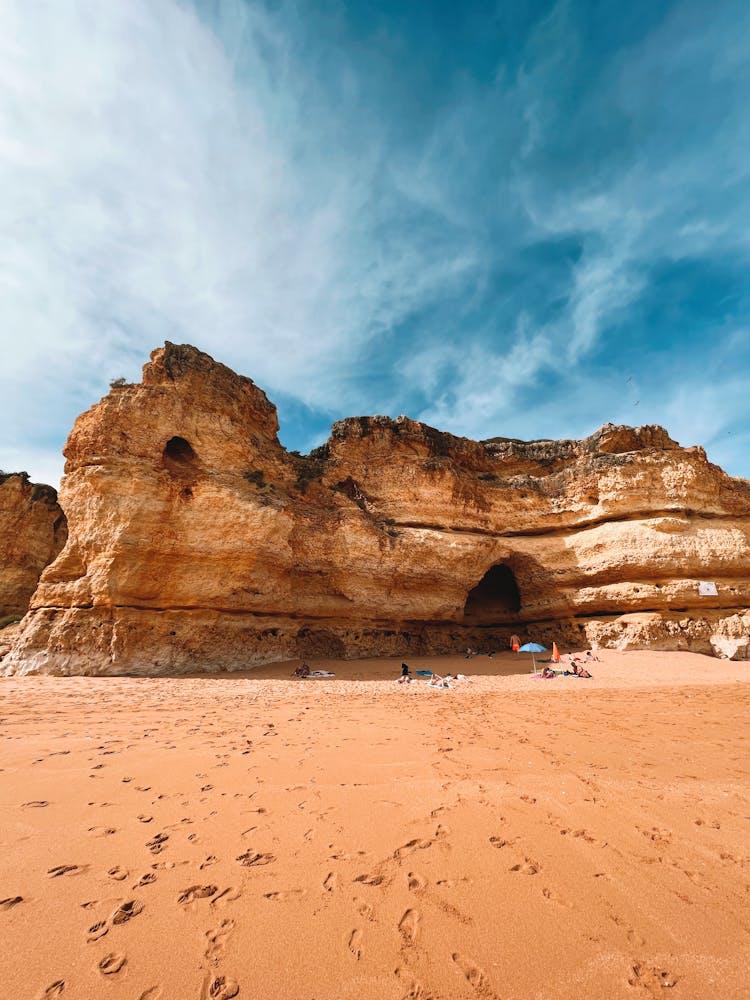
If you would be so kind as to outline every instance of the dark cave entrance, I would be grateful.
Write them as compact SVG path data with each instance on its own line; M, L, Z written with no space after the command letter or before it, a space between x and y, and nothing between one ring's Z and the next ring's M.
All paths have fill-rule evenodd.
M173 480L184 487L181 493L182 499L190 499L193 495L188 486L196 481L200 472L200 465L198 457L189 441L179 436L174 436L166 443L162 455L162 463L164 468Z
M467 623L479 625L490 625L499 624L518 614L521 607L521 596L515 576L510 567L504 564L498 564L490 568L476 586L469 591L464 610L464 619Z
M163 456L165 462L170 462L182 465L192 463L197 459L195 453L189 442L185 439L176 435L168 441L164 449Z

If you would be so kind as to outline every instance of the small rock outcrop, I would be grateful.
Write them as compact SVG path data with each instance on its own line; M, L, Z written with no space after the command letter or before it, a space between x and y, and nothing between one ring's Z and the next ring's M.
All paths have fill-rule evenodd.
M57 501L57 494L53 487L32 483L26 473L6 474L0 472L0 622L9 617L25 614L43 569L54 560L64 546L67 536L66 519Z
M119 386L77 420L65 449L67 464L60 499L69 519L69 539L42 577L16 644L2 666L8 672L163 674L242 669L266 661L293 657L398 655L502 644L517 630L543 642L687 649L734 656L746 656L750 615L750 481L731 478L707 460L702 448L681 448L661 427L604 427L584 440L527 442L499 437L477 443L405 418L359 417L335 423L329 441L306 457L285 451L278 440L276 411L259 387L192 347L169 344L153 353L140 384ZM699 581L716 583L716 596L701 596Z

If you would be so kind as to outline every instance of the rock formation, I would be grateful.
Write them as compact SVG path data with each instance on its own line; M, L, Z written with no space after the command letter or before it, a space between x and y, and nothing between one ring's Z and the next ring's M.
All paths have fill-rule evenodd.
M160 674L241 669L273 659L451 651L470 645L504 644L513 630L549 644L552 639L576 645L638 645L746 656L750 615L750 482L732 478L710 463L700 447L682 449L661 427L607 427L580 441L466 440L405 418L361 417L338 422L326 445L303 457L281 447L275 409L258 387L194 348L169 344L153 353L140 384L120 386L78 419L68 441L61 501L69 519L69 541L44 573L5 670L19 672ZM718 597L699 596L698 581L716 582Z
M54 560L63 547L67 536L65 516L57 502L57 494L53 487L31 483L26 473L10 474L0 473L0 622L9 617L25 614L43 569Z

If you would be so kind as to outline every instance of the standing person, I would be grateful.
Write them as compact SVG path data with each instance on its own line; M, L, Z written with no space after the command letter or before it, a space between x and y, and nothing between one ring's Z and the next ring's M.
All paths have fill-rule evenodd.
M520 642L520 638L516 634L512 634L510 641L511 650L516 653L519 651L521 643Z

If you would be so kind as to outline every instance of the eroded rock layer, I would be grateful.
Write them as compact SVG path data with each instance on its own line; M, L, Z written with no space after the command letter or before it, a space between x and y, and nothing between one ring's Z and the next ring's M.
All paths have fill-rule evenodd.
M25 614L43 569L54 560L63 547L67 536L65 516L57 502L57 492L50 486L31 483L26 473L8 474L0 473L0 621L11 616Z
M61 500L69 521L69 542L41 579L19 639L3 667L21 672L169 674L191 671L244 669L260 662L292 657L425 653L504 643L515 630L539 641L691 649L744 657L750 621L750 482L731 478L707 460L702 448L681 448L661 427L607 427L581 441L466 440L405 418L361 417L335 423L328 443L307 457L288 452L278 443L276 410L257 386L192 347L169 344L153 353L140 384L118 387L78 419L68 441ZM717 597L699 595L698 581L716 582Z

